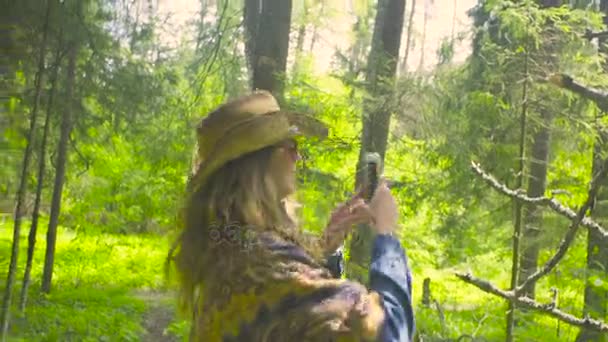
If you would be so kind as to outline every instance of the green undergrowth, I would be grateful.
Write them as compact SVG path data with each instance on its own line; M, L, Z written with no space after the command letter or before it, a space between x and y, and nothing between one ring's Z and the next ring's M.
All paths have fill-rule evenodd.
M27 308L23 314L17 310L26 258L28 222L24 222L21 236L19 265L13 298L13 307L11 323L11 341L141 341L145 331L144 316L157 305L165 306L173 315L175 311L169 299L158 303L146 299L145 293L166 292L163 267L168 245L168 238L151 235L78 234L60 227L58 234L52 289L49 295L42 294L40 288L45 247L45 233L38 234ZM6 221L0 224L0 268L8 270L13 223ZM175 317L163 334L182 336L186 330L184 322ZM0 287L3 291L6 283L3 277ZM46 231L46 222L41 222L42 231Z
M151 311L161 307L172 316L162 333L176 341L187 339L189 324L175 315L175 301L166 287L163 268L169 239L155 235L136 235L80 234L61 228L58 234L52 293L44 296L39 291L45 245L45 234L39 234L28 304L25 315L13 310L11 330L12 341L140 341L146 332L146 322ZM476 276L490 281L500 288L508 288L511 260L506 248L468 257L462 262L440 267L434 260L441 257L428 246L441 243L428 238L423 245L414 226L422 223L415 217L401 232L402 243L407 248L413 275L413 296L418 334L426 341L451 341L465 335L475 337L479 341L504 341L506 302L458 279L453 273L469 271ZM576 316L581 316L583 277L575 271L578 264L583 266L584 240L581 235L556 272L540 281L537 288L537 300L543 303L551 303L551 287L559 288L559 308ZM529 313L520 313L516 334L521 337L517 341L565 341L574 339L578 330L547 316ZM8 269L13 222L6 222L0 225L0 267ZM26 232L30 224L26 222L23 226L18 274L12 303L17 304L25 260ZM431 304L427 307L421 304L423 279L431 278ZM547 250L541 254L541 260L547 260L553 251ZM6 286L4 278L0 287ZM46 221L40 225L46 229Z

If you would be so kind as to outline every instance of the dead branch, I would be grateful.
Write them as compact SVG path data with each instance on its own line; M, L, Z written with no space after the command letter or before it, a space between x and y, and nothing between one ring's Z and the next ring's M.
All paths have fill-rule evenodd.
M608 158L603 161L600 168L591 181L590 184L586 200L577 213L575 218L573 219L563 240L561 241L557 251L554 256L547 261L541 268L531 275L516 288L516 293L520 292L530 284L534 283L543 276L549 273L559 262L565 255L576 236L577 231L587 212L592 206L596 198L602 181L608 172Z
M589 87L575 81L572 77L565 74L556 74L549 77L548 81L561 88L569 90L579 95L595 102L602 111L608 111L608 92Z
M564 312L556 308L553 303L543 304L526 297L521 297L517 296L511 291L504 291L487 281L475 277L468 273L456 273L457 277L465 282L475 286L483 291L506 299L555 318L566 323L592 330L603 332L608 332L608 325L604 322L592 319L588 317L580 318Z
M577 213L572 209L562 204L554 198L544 197L537 197L535 198L529 197L521 190L514 190L510 189L505 185L501 183L491 175L487 173L476 163L472 162L471 169L492 187L502 193L514 199L530 204L544 205L550 208L555 212L571 220L576 219ZM596 232L604 238L608 238L608 231L595 221L588 217L584 217L580 224L587 228Z
M586 30L586 31L583 37L589 40L591 40L595 38L598 38L608 36L608 31L606 31L594 32L590 30Z

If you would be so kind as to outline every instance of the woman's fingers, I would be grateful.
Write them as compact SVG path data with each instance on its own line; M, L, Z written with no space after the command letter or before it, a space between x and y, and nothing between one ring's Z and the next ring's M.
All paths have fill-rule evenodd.
M374 228L377 232L384 233L395 230L397 228L398 214L398 206L396 200L389 189L385 181L380 183L380 184L375 194L370 203L370 209L375 220L374 224Z
M363 198L367 190L367 186L363 186L359 188L353 196L346 201L347 206L348 205L351 205L356 201Z
M371 223L373 220L373 216L371 211L368 205L362 200L353 204L350 208L349 213L342 217L339 223L341 225L351 225L365 223Z

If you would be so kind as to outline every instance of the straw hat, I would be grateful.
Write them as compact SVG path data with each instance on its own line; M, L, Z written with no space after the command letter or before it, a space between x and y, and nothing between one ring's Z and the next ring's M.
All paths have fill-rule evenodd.
M321 122L305 114L281 110L276 99L268 91L257 91L253 93L228 102L215 109L204 118L197 127L197 148L192 179L190 184L192 191L196 192L211 174L228 162L244 155L278 143L287 138L299 136L310 136L322 139L326 137L328 133L327 127Z

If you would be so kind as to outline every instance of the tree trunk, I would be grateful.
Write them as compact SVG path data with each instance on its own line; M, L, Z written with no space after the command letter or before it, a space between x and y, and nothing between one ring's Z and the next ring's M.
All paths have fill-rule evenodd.
M525 166L524 159L525 161L527 119L528 111L529 69L529 56L526 51L524 63L524 82L522 92L522 107L520 119L519 154L518 176L516 182L516 189L520 189L523 185L523 178ZM522 203L518 201L514 200L514 226L512 238L512 259L511 280L510 285L511 289L515 289L518 284L518 277L519 273L521 233L522 213ZM506 334L506 342L512 342L514 339L515 316L516 306L511 300L508 304Z
M288 51L292 4L292 0L262 0L259 15L255 18L255 5L253 0L247 0L245 4L245 19L250 42L246 44L253 53L249 54L252 68L252 88L268 90L274 94L277 98L281 99L284 85L284 81Z
M56 84L61 56L60 46L58 48L51 80L51 86L47 104L42 140L39 153L39 165L37 179L36 197L32 214L32 220L28 238L28 243L26 267L24 273L23 282L20 297L19 307L21 312L25 311L29 286L31 278L31 271L36 241L36 237L38 225L39 213L44 182L44 177L46 165L45 161L46 155L46 148L50 127L50 120L53 107L53 103L56 90Z
M311 54L314 53L314 49L318 35L317 30L318 32L318 28L316 24L315 25L314 23L311 37L311 41L310 45L309 50ZM324 14L325 5L325 1L321 1L320 3L320 7L318 15L318 17L322 17Z
M604 320L606 316L606 303L608 299L608 293L603 286L596 286L595 281L597 278L605 280L608 276L608 240L604 238L592 230L588 230L586 272L587 272L584 296L584 304L583 313L593 318ZM593 154L592 178L597 171L603 157L608 149L608 133L596 117L597 125L597 137L595 143ZM596 199L594 207L591 213L602 224L608 224L608 192L605 187L607 182L605 179L603 184ZM606 335L594 331L582 329L576 339L577 342L600 341L607 341ZM605 27L608 27L608 0L600 0L600 10L603 14L603 20ZM606 38L599 38L599 53L606 55L607 51L606 42ZM608 72L608 61L605 57L603 61L604 72Z
M533 139L533 145L531 150L530 159L527 195L534 198L543 196L546 188L547 170L547 166L549 161L550 143L550 133L552 120L552 116L547 109L541 109L542 123ZM522 236L522 255L520 267L519 279L520 283L526 279L537 270L539 249L539 239L541 236L543 215L540 207L536 205L527 205L524 211L524 228ZM534 300L535 294L535 284L531 283L524 290L523 294Z
M533 144L530 156L530 172L528 180L528 184L527 195L531 197L538 197L543 196L546 189L547 167L549 160L551 127L552 123L552 115L547 108L540 108L541 124L533 138ZM522 253L519 271L519 283L524 281L537 270L539 250L540 250L539 239L541 236L543 215L542 217L542 209L535 205L526 205L524 212L524 227L521 238L522 244ZM523 294L533 299L535 298L535 284L533 281L524 289ZM559 6L562 0L543 0L541 5L545 8ZM555 64L549 61L548 64ZM548 25L552 25L549 21Z
M370 97L364 103L363 127L361 147L356 174L356 187L360 186L364 179L365 154L369 152L377 152L383 160L386 152L391 114L390 98L393 91L403 25L405 0L380 0L378 4L371 49L368 61L368 71L366 77L367 86ZM367 283L367 271L371 251L372 233L368 226L359 226L353 233L350 248L350 259L347 267L350 277L363 283Z
M27 137L27 141L23 159L19 186L16 201L16 207L14 219L14 227L10 261L6 285L3 298L0 336L2 341L6 340L8 334L13 287L17 270L22 212L26 194L29 166L35 137L36 125L45 71L45 57L49 26L49 20L54 0L49 0L47 4L43 34L38 57L38 72L35 81L35 96L32 110L30 116L30 125Z
M295 74L299 68L299 64L303 51L306 34L306 30L309 13L309 9L307 5L306 1L303 1L303 17L302 21L299 26L297 34L295 52L295 56L293 66L293 73Z
M606 279L608 270L608 241L599 234L593 230L588 230L587 253L587 278L584 295L584 307L583 312L585 316L589 315L590 317L602 320L606 317L606 302L608 293L604 287L600 285L594 284L596 279ZM592 213L600 224L606 224L608 221L608 192L605 188L600 188ZM602 156L606 151L608 140L608 132L598 127L598 135L594 147L593 164L592 171L594 175L597 172L602 160ZM583 329L577 337L576 342L599 341L606 341L606 335L598 332ZM604 181L604 185L608 182Z
M457 18L457 0L454 0L453 4L454 4L453 12L452 25L451 31L451 35L452 45L455 39L455 30Z
M253 72L255 65L256 57L255 44L258 31L261 5L261 0L245 0L244 7L245 40L245 48L251 80L253 77Z
M412 42L412 34L414 30L414 17L416 6L416 0L412 0L412 4L411 9L408 20L407 32L407 36L405 49L404 56L402 62L402 68L401 68L404 73L407 72L408 66L407 64L410 51Z
M421 55L418 70L421 71L424 69L425 49L427 25L429 13L429 8L432 1L433 0L425 0L425 6L424 17L422 34L421 41L421 49L420 47Z
M61 125L60 142L59 140L56 171L51 206L49 224L46 238L47 242L42 282L42 291L45 293L50 293L52 280L57 230L60 212L62 192L64 183L67 160L69 137L73 126L72 118L76 64L78 49L76 43L72 42L69 48L66 87L66 99L67 105L63 113Z

